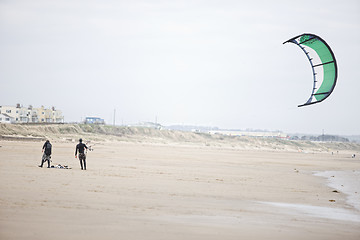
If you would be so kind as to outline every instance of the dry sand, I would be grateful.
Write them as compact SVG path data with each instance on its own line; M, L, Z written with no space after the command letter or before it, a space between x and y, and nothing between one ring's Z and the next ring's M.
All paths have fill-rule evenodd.
M94 151L88 153L88 171L81 171L78 160L74 158L75 143L60 141L53 141L53 164L69 165L72 169L50 169L38 167L42 155L41 150L43 142L22 142L1 140L0 147L0 239L157 239L310 239L360 239L360 212L358 208L360 200L359 173L360 158L351 158L349 153L303 153L279 151L243 150L208 146L119 142L105 142L94 145Z

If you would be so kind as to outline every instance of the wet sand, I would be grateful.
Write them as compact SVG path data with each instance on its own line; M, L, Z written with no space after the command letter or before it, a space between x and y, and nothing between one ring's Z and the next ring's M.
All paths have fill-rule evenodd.
M0 239L359 239L360 235L359 185L356 177L345 178L350 171L358 172L360 160L351 158L349 153L342 152L332 155L328 153L306 153L227 149L208 146L112 142L94 144L94 151L88 153L88 170L81 172L78 160L74 158L75 143L61 142L53 142L53 151L52 164L68 165L73 169L39 168L42 142L30 142L0 141Z
M338 191L347 194L347 203L355 208L360 211L360 170L359 172L360 167L357 167L358 170L338 171L334 171L316 172L315 175L320 176L327 178L327 184Z

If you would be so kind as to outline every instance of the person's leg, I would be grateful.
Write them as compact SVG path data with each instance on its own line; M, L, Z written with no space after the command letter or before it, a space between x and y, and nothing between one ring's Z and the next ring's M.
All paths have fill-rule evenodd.
M45 153L44 153L41 160L41 164L38 166L42 168L43 166L43 164L45 160Z
M86 156L84 152L82 155L83 164L84 166L84 170L86 170Z
M50 168L50 162L51 156L47 156L48 168Z

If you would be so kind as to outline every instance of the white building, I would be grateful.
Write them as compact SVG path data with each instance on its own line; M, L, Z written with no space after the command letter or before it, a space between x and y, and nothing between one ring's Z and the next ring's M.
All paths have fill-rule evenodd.
M62 123L64 122L64 118L61 111L57 110L53 107L51 109L47 109L43 106L40 108L34 108L30 105L28 108L20 106L20 104L15 105L17 106L0 106L0 114L5 114L9 116L9 117L13 119L12 122L15 123Z
M86 117L85 122L87 124L105 124L105 123L104 119L102 119L98 117Z
M10 116L4 113L0 113L0 123L13 123L14 121L14 119Z

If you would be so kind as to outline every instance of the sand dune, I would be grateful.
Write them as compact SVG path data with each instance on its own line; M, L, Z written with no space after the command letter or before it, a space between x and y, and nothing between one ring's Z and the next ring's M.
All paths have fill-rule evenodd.
M200 146L248 150L282 151L305 152L326 152L347 151L350 153L360 153L360 144L356 143L330 142L297 141L275 138L268 138L241 136L242 137L220 135L216 134L212 135L204 133L198 133L156 129L141 127L117 127L105 125L65 124L53 124L45 125L39 124L35 125L29 124L0 124L0 139L9 140L36 141L41 141L48 139L64 142L75 142L81 136L88 141L97 142L118 142L141 143L195 146Z

